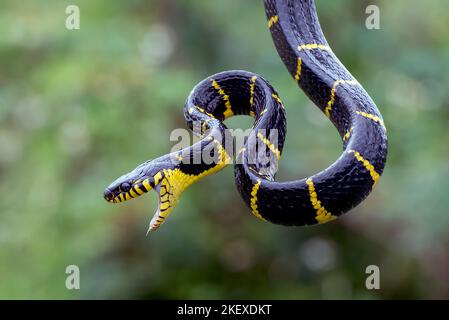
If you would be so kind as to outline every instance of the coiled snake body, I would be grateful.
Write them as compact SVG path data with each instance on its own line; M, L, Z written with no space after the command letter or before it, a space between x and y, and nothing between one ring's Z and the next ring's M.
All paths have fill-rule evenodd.
M254 125L250 135L236 157L235 174L238 190L254 215L263 220L282 225L310 225L330 221L351 209L365 199L377 183L385 165L387 153L387 141L386 130L381 114L368 94L336 57L327 43L319 24L313 0L264 0L267 23L277 50L288 70L298 85L323 112L336 127L342 139L344 151L336 161L326 169L310 177L286 182L278 182L274 179L278 161L282 152L286 131L286 120L284 106L276 91L261 76L245 71L228 71L216 74L200 82L190 94L184 108L184 115L191 130L196 122L200 122L202 139L192 146L144 163L115 181L105 191L105 199L113 203L123 202L155 189L159 195L159 208L151 221L149 230L157 229L165 220L174 207L182 191L198 179L224 168L230 159L229 150L225 147L226 127L222 121L234 115L249 115L254 117ZM262 163L252 150L262 150L269 160ZM195 162L207 150L214 160ZM271 139L276 132L277 143Z

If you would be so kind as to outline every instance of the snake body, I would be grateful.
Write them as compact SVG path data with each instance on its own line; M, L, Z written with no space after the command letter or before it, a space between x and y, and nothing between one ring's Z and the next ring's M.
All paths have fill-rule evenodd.
M159 193L159 208L151 221L149 230L157 229L165 220L177 202L182 191L191 184L201 178L222 169L230 162L231 156L226 144L226 127L222 121L234 115L248 115L254 117L254 126L243 147L238 150L234 168L237 187L243 199L256 217L276 224L301 226L327 222L343 214L363 201L377 184L385 166L387 151L386 129L381 114L373 101L361 85L343 65L332 51L321 30L313 0L264 0L268 27L279 55L296 83L335 126L343 142L343 153L329 168L309 177L286 182L275 181L275 174L282 151L286 134L286 118L284 106L278 94L266 80L257 74L245 71L227 71L210 76L199 83L191 92L184 107L184 115L191 130L196 122L201 124L201 140L188 148L145 162L129 173L122 176L105 189L105 197L109 202L118 203L134 198L153 189ZM206 152L215 160L205 163L200 156ZM254 150L265 155L268 161L260 161Z

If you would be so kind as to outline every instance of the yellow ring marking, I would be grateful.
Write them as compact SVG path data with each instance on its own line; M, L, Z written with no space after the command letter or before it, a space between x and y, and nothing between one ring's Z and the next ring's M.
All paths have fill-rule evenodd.
M353 153L356 159L364 165L364 166L369 172L374 182L372 188L374 189L379 180L380 176L376 171L373 165L367 160L358 152L354 150L350 150L349 153Z
M137 185L135 185L134 188L135 192L139 195L143 195L145 192L141 190L139 186Z
M198 106L195 106L195 108L196 108L201 112L209 116L210 117L215 119L214 115L206 111L202 108Z
M278 15L275 15L271 17L270 18L267 23L269 28L270 28L275 24L277 23L279 19Z
M301 74L302 66L302 59L298 57L297 62L297 68L296 72L295 77L296 82L299 82Z
M214 140L218 147L218 151L220 155L220 159L217 165L227 165L232 163L232 161L228 154L227 154L225 149L219 140L215 139ZM212 167L211 169L208 170L212 170Z
M144 187L145 187L147 191L150 191L152 188L149 182L149 179L145 179L142 183Z
M373 121L378 123L386 130L385 124L384 123L382 119L375 115L359 111L356 111L357 114L369 119L373 120Z
M254 185L251 192L251 199L250 201L252 212L256 217L262 220L266 221L261 215L258 210L257 199L257 193L261 183L261 179L258 179L256 183Z
M348 140L350 137L354 128L355 127L351 127L348 131L343 137L343 140L344 142Z
M125 194L125 199L127 200L131 200L133 198L128 192L126 193Z
M330 117L330 113L332 109L335 99L336 91L338 86L344 84L354 85L358 85L358 81L356 80L336 80L334 83L331 91L331 95L330 100L329 100L325 109L325 113L327 117Z
M225 118L227 118L233 115L232 107L230 102L229 97L221 87L215 80L211 79L212 85L218 92L223 99L225 103L226 109L223 114L224 114Z
M139 195L139 194L135 192L133 188L131 188L129 192L132 198L138 197Z
M256 75L251 78L250 89L250 109L254 114L253 110L254 94L255 83L257 79Z
M318 198L312 178L310 178L306 180L306 182L309 190L310 200L313 207L316 211L316 215L315 219L321 224L336 219L337 217L332 215L331 213L327 211L318 199Z
M272 152L276 154L278 160L280 160L280 155L281 157L280 151L275 147L273 143L270 142L270 140L264 137L261 132L258 132L257 135L258 138L265 143Z
M162 174L163 173L159 172L154 176L154 184L155 186L159 184L159 183L162 178Z
M206 132L207 128L207 124L210 119L206 119L206 120L202 122L201 130L201 134L204 134ZM178 157L177 155L176 157Z
M273 93L272 92L272 97L278 101L278 103L282 104L282 101L277 94Z
M120 202L126 201L125 200L123 193L120 193L119 198Z
M332 50L329 46L321 44L317 44L313 43L314 44L307 44L299 45L297 49L300 51L307 50L320 49L326 51L332 51Z
M278 95L274 93L272 93L272 97L278 102L283 109L285 109L282 101Z

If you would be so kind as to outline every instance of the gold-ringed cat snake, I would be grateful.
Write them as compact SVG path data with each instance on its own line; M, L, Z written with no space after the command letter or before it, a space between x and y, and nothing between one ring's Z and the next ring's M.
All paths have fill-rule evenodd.
M165 221L177 202L183 190L197 180L222 169L230 162L230 152L225 145L226 127L222 121L234 115L249 115L255 118L251 133L235 159L235 176L238 190L253 214L259 218L276 224L301 226L327 222L343 214L364 200L378 182L385 165L387 153L387 142L386 129L381 115L375 104L361 85L342 64L331 49L322 32L313 0L264 0L268 27L279 55L296 83L335 126L343 142L343 153L330 167L316 174L302 179L285 182L275 181L276 168L282 152L286 133L286 119L284 106L276 91L259 75L245 71L227 71L210 76L199 83L190 94L184 108L184 115L191 130L196 122L201 124L201 140L195 144L186 148L146 162L119 178L106 188L104 196L107 201L117 203L135 198L153 189L159 194L159 207L150 224L149 230L155 230ZM270 161L259 161L259 157L254 155L254 150L260 150ZM214 161L203 161L201 156L205 153L211 154ZM276 132L277 143L271 140Z

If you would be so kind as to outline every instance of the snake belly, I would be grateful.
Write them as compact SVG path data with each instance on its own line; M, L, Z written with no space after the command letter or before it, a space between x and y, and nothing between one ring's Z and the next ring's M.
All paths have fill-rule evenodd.
M192 146L145 163L120 178L108 187L104 197L111 202L122 202L153 189L158 192L162 203L150 223L150 230L155 230L162 224L175 205L181 192L188 186L199 179L224 168L231 158L230 152L226 145L226 127L222 121L234 115L248 115L254 117L254 125L242 148L238 150L234 168L237 189L253 214L260 219L277 224L301 226L328 222L348 211L364 200L377 184L385 166L387 154L387 141L386 130L381 114L373 101L361 85L343 65L332 51L321 30L313 0L264 0L268 27L278 53L294 80L309 98L333 123L342 139L343 151L340 157L325 170L306 178L284 182L275 181L275 176L286 136L286 117L284 105L278 94L264 78L251 72L236 70L218 73L203 80L192 90L184 107L184 114L189 128L193 129L195 123L200 123L202 140ZM195 157L204 152L204 148L211 148L215 162L192 164ZM263 154L268 161L261 162L253 150ZM167 159L179 159L174 162Z

